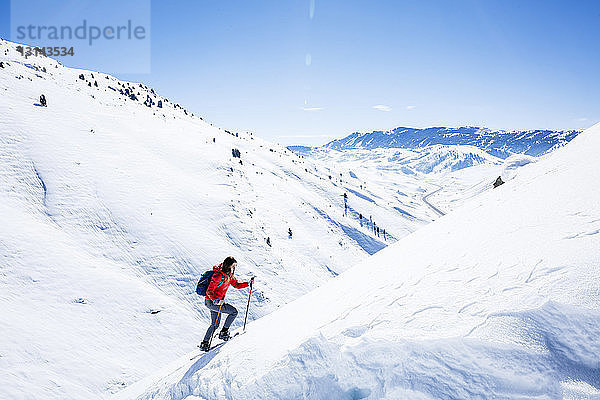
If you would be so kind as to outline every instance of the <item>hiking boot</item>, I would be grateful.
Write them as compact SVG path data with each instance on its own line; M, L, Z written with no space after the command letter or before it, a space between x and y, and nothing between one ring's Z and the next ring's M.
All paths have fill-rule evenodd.
M231 337L228 331L228 328L222 328L222 329L219 334L219 339L226 341L228 341Z
M207 341L202 341L200 345L199 346L200 350L203 351L208 352L210 348L209 346L209 342Z

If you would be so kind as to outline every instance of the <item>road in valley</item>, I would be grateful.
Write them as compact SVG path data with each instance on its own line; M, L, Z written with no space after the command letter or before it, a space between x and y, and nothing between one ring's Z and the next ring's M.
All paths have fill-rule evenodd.
M433 205L428 201L429 196L430 196L442 190L442 186L439 186L438 189L432 192L427 194L422 197L422 201L428 206L435 212L441 216L445 215L445 213Z

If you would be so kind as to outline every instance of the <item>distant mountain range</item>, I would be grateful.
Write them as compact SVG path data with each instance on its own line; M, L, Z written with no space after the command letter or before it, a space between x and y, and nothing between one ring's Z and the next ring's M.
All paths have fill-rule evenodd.
M375 131L366 133L356 132L344 138L331 141L321 147L336 150L359 149L394 148L416 149L434 145L468 145L477 147L490 154L503 159L508 157L512 154L524 154L532 156L540 156L564 145L577 136L582 131L576 130L564 130L560 131L546 130L507 131L476 127L468 127L450 128L446 127L416 128L399 127L389 131ZM305 151L309 149L301 146L289 146L291 151Z

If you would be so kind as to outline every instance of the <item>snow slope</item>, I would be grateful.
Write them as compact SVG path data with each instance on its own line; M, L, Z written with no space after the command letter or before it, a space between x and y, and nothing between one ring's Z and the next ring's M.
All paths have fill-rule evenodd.
M190 351L201 341L209 316L194 290L199 274L232 254L240 261L237 273L240 280L257 275L249 319L257 319L303 294L436 217L422 205L422 221L390 212L390 201L403 208L402 200L382 199L369 204L372 215L390 215L386 239L360 224L356 205L344 216L343 193L351 188L350 199L370 196L356 184L340 177L336 167L305 159L245 132L233 133L215 127L142 84L125 82L100 72L71 69L45 57L21 57L14 43L0 40L0 297L0 398L88 399L104 397L160 369L162 365ZM246 304L247 290L230 290L227 300L241 307ZM47 108L38 104L41 93L47 98ZM236 148L242 158L232 157Z
M213 352L179 365L177 370L155 381L148 387L125 390L119 398L156 399L296 399L454 399L477 398L522 399L600 398L600 192L599 179L600 123L554 153L519 169L516 178L496 189L482 194L458 209L388 247L310 293L249 325L247 333Z

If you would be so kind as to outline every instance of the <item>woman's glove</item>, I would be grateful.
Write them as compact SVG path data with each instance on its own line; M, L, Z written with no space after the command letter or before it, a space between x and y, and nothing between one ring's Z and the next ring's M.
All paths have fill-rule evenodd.
M223 304L224 304L224 300L220 299L215 299L214 298L213 303L215 306L219 306Z

